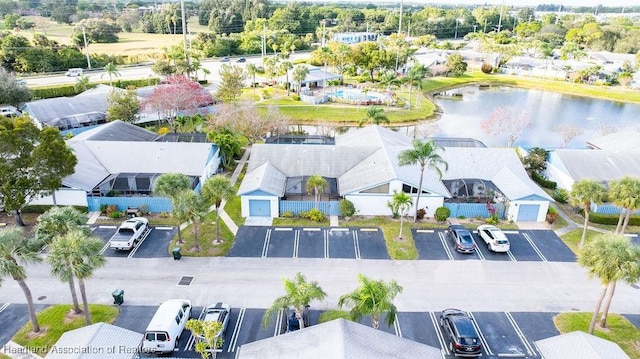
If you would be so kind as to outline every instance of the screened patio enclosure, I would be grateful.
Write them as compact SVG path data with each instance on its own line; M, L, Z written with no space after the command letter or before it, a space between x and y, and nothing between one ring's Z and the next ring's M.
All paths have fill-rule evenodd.
M491 181L473 178L459 178L461 179L442 180L443 183L452 195L452 198L444 200L445 202L454 203L491 203L504 201L505 197L495 185Z
M296 201L314 201L314 197L313 194L308 194L306 186L308 179L312 176L298 176L294 177L287 177L285 191L283 200ZM328 188L323 191L319 201L329 201L334 200L336 201L340 199L337 184L337 178L331 178L323 177L327 182Z
M151 174L147 173L121 173L116 175L110 175L92 191L92 196L106 196L110 197L123 196L151 196L155 181L161 174L155 173ZM197 177L189 176L191 183L191 188L194 189L199 185L199 178Z

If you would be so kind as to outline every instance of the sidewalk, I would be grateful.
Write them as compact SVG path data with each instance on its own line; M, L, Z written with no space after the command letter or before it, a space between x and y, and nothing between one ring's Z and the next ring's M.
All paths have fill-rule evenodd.
M565 227L554 230L557 236L561 236L575 229L584 227L582 226L584 225L574 222L568 215L558 208L556 204L550 201L550 207L554 208L557 212L559 216L565 220L568 223ZM602 233L609 233L611 232L597 227L588 226L587 229Z
M239 161L237 161L237 165L230 179L232 185L235 185L241 173L248 161L249 156L252 148L248 147ZM235 236L238 231L238 227L228 214L224 211L224 207L227 201L222 201L220 208L219 213L220 218L234 235ZM211 210L215 210L214 206Z

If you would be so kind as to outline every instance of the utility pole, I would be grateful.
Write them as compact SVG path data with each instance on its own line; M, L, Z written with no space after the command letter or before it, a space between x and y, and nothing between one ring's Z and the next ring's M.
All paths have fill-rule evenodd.
M184 0L181 0L181 14L183 38L183 49L185 57L186 64L187 76L190 80L191 79L190 74L190 64L188 51L187 44L187 34L186 23L185 8Z
M85 49L85 53L88 67L88 71L92 69L90 56L88 50L88 43L87 41L85 27L83 26L82 28L83 32L83 36Z
M504 5L504 1L501 6L500 11L499 23L497 27L497 32L499 33L501 31L502 23L503 11Z
M326 19L323 19L322 22L322 47L326 46ZM368 22L367 25L368 27Z
M398 30L398 34L401 34L402 32L402 26L403 8L403 0L401 0L400 7L399 24Z

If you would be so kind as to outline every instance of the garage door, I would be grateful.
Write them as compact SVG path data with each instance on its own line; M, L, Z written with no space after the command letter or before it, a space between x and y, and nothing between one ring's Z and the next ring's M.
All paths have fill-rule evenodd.
M270 201L268 200L249 200L249 215L252 216L262 216L269 217L271 216L270 211Z
M540 209L540 205L520 205L520 207L518 213L517 221L537 221L539 209Z

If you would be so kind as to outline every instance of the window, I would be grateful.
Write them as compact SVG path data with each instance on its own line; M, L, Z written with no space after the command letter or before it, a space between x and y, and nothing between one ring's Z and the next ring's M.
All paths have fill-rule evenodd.
M361 191L361 193L369 193L388 194L389 192L389 184L387 183L382 185L371 188L364 190Z
M150 341L155 341L156 337L155 333L149 332L150 333L146 333L145 340Z
M402 191L406 193L417 194L418 192L418 188L413 186L410 186L406 184L403 184L403 186ZM429 192L423 189L422 192L424 194L429 194Z
M162 333L157 333L156 338L156 340L161 341L166 341L168 340L168 336L166 332L165 334L164 332Z
M176 319L176 323L178 324L180 323L183 316L184 315L182 310L180 310L177 315L175 319Z

